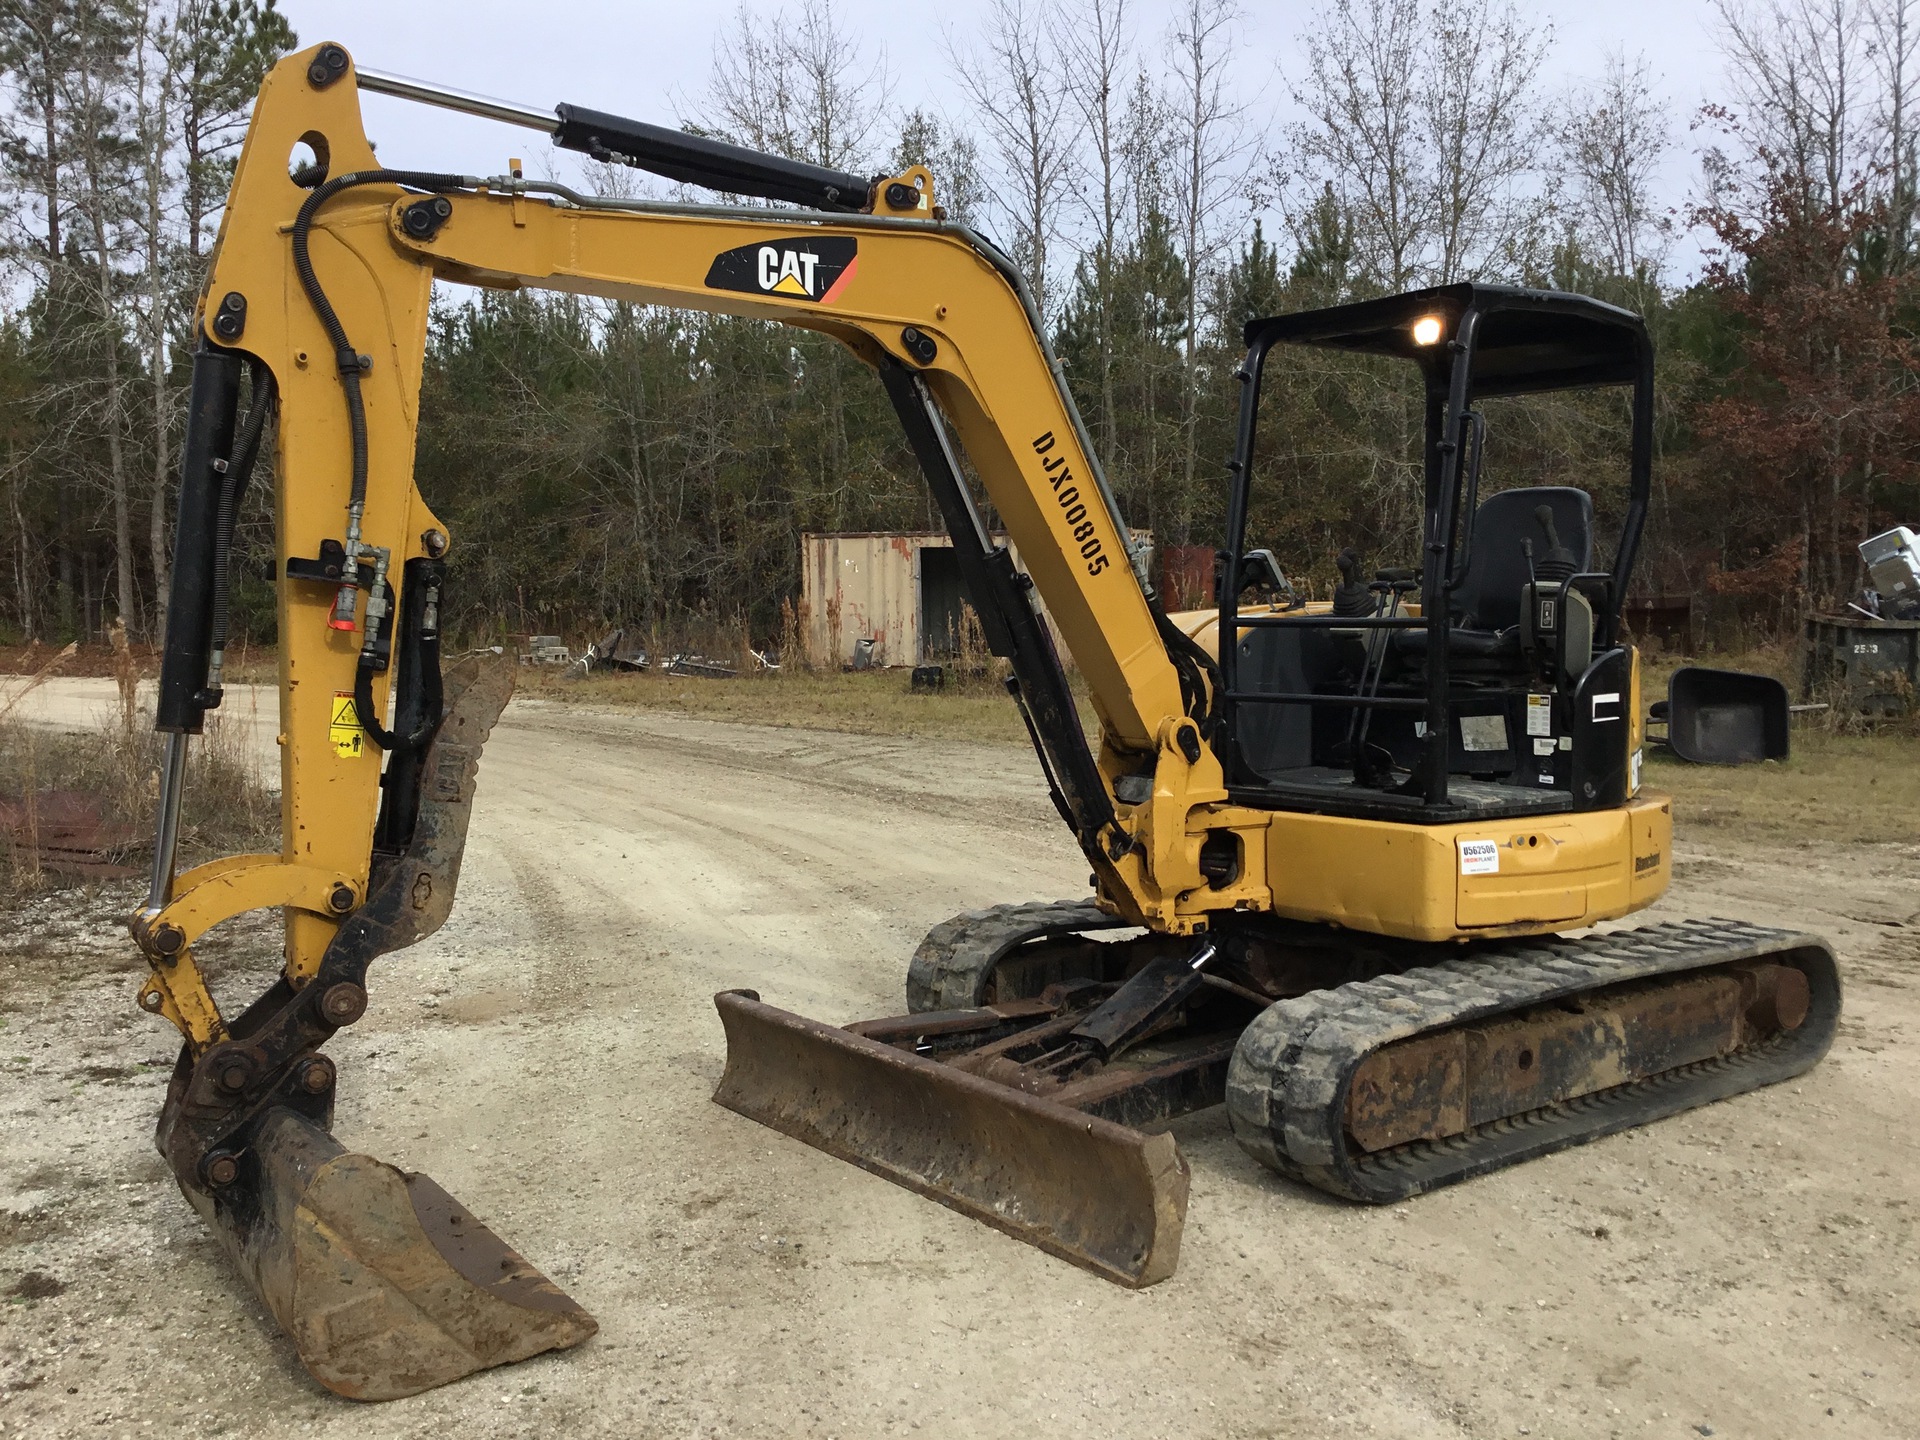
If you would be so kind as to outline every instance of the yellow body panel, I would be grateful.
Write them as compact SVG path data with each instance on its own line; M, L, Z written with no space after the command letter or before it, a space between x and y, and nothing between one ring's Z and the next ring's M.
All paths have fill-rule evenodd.
M1268 877L1274 913L1296 919L1331 922L1362 931L1425 941L1570 930L1625 915L1652 903L1664 888L1671 838L1671 809L1668 797L1650 792L1620 810L1431 826L1287 813L1274 815L1270 832ZM1486 873L1464 873L1462 843L1492 841L1499 868ZM1636 876L1635 859L1658 855L1658 883L1653 865Z

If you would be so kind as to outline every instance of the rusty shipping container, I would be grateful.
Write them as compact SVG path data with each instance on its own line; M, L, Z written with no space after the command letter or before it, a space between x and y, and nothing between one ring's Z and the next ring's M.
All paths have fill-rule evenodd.
M810 662L819 666L908 666L939 663L952 657L960 639L963 597L957 562L948 536L935 532L840 532L801 535L802 600L806 617L805 641ZM1057 646L1061 636L1046 616Z

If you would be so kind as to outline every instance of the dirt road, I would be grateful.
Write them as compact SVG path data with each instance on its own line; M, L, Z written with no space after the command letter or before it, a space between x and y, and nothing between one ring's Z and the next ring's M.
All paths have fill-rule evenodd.
M1920 1034L1920 846L1733 851L1682 838L1676 891L1655 914L1735 915L1823 931L1843 953L1850 1011L1834 1054L1808 1078L1385 1210L1355 1209L1280 1183L1241 1154L1217 1112L1178 1125L1194 1181L1179 1274L1149 1291L1130 1294L709 1104L723 1054L711 993L749 983L773 1002L832 1021L900 1009L904 960L926 927L963 907L1084 893L1085 873L1022 752L998 746L892 741L515 703L489 747L459 906L438 937L379 964L368 1017L331 1046L343 1071L338 1132L349 1145L432 1175L588 1306L603 1328L587 1346L376 1409L339 1402L314 1386L178 1196L150 1143L170 1034L131 1006L139 965L117 926L131 892L40 902L0 952L0 1286L63 1292L0 1302L0 1435L44 1437L245 1433L367 1440L405 1436L1624 1436L1910 1437L1920 1382L1920 1295L1914 1263ZM255 925L224 963L229 996L257 983L273 940ZM86 681L48 693L42 713L83 714Z

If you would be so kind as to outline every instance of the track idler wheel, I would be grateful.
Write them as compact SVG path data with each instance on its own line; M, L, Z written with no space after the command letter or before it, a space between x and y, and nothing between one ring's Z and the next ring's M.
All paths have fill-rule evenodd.
M430 1179L346 1150L320 1127L287 1108L268 1110L244 1152L212 1161L225 1185L179 1176L183 1191L291 1338L302 1362L321 1385L347 1398L372 1401L400 1398L445 1384L479 1370L579 1344L598 1330L591 1316Z

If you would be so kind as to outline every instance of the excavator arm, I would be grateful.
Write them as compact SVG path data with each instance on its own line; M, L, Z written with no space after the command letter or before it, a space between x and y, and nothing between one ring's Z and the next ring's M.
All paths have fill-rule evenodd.
M510 692L510 674L466 660L441 672L437 613L457 541L411 478L433 283L543 289L782 322L832 335L878 374L953 536L963 579L1033 738L1061 813L1086 852L1109 918L1180 936L1204 929L1211 910L1265 908L1264 813L1231 806L1207 731L1217 699L1209 661L1160 611L1017 271L990 243L941 215L924 168L871 182L564 105L551 117L384 77L367 86L548 127L558 143L686 180L812 207L777 209L604 200L511 173L489 178L383 169L364 135L357 74L344 49L326 44L285 59L264 81L238 166L200 311L158 726L167 736L152 887L131 928L151 964L139 1004L177 1025L185 1041L158 1136L182 1186L268 1300L324 1383L365 1398L399 1394L591 1334L587 1316L425 1180L343 1151L328 1136L335 1072L318 1047L366 1009L368 963L437 929L452 903L480 747ZM187 743L221 702L228 555L235 510L274 419L282 850L225 858L176 875L177 821ZM234 915L274 905L286 913L283 975L240 1015L221 1011L193 958L197 938ZM1064 669L1030 592L1038 592L1085 679L1102 730L1097 752L1086 740ZM1201 877L1201 847L1223 833L1250 855L1227 884ZM1026 569L987 535L960 465L964 452ZM1151 798L1117 805L1116 780L1145 776Z

